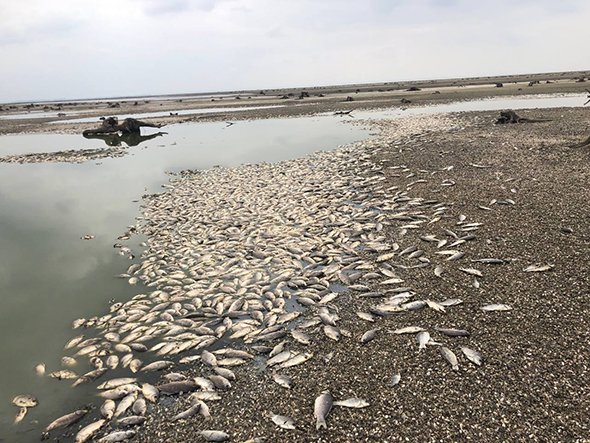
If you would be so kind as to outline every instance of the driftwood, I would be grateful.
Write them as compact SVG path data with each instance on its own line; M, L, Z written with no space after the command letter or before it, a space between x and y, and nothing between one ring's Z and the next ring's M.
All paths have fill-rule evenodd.
M589 102L590 104L590 90L586 89L587 94L588 92L587 100L588 98L587 102L584 103L584 106L588 104Z
M157 125L140 121L133 118L127 118L120 123L119 122L117 117L109 117L104 120L99 128L82 131L84 136L102 134L118 133L119 132L123 134L140 134L140 127L148 127L159 128L164 125Z
M353 110L348 110L346 111L338 111L334 112L333 116L334 115L347 115L351 116L350 115Z
M511 124L516 123L537 122L543 122L552 121L549 119L531 119L518 116L513 110L500 111L500 117L496 120L496 124Z

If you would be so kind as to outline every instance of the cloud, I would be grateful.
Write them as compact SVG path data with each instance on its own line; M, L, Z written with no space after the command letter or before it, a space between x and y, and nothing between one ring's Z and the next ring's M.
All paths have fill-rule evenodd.
M502 0L474 2L470 0L321 0L278 1L274 0L105 0L89 3L76 0L27 0L1 0L0 5L0 57L4 61L0 81L11 86L0 91L0 101L23 99L56 98L186 92L373 81L384 81L538 71L580 69L583 61L579 51L579 41L585 41L590 4L582 0L524 0L517 2Z

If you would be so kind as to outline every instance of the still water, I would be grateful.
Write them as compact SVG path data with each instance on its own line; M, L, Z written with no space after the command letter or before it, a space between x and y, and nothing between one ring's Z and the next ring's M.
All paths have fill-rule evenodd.
M65 342L81 332L70 328L73 319L106 314L109 300L126 301L142 290L115 276L124 272L132 261L119 255L113 245L140 212L141 195L160 191L169 178L165 171L209 168L215 165L233 166L248 162L271 162L303 156L314 151L331 148L367 137L366 131L331 117L301 118L240 122L226 128L224 123L204 123L167 126L168 134L130 149L127 157L74 164L51 163L22 165L0 164L0 342L2 369L0 380L0 441L21 442L38 441L41 428L57 417L96 400L93 387L70 388L71 381L37 377L32 369L38 362L46 362L48 371L59 370ZM101 140L88 140L76 135L35 134L0 137L0 155L106 146ZM12 397L22 393L31 393L39 398L40 406L34 407L17 427L12 424L17 408L11 405ZM91 370L85 364L71 369L79 374ZM137 237L129 246L140 256ZM96 235L94 240L86 241L79 239L86 234Z
M97 405L94 384L71 389L71 382L36 377L32 368L40 362L46 362L48 371L59 370L65 342L81 331L71 331L72 319L106 314L109 300L126 301L142 290L115 276L124 272L133 261L119 255L113 245L140 212L141 195L160 191L169 178L165 171L209 168L215 165L232 166L263 161L272 162L299 157L321 149L328 149L367 137L368 133L357 126L341 123L349 117L319 116L313 117L238 122L229 128L223 123L200 123L167 126L168 135L151 140L129 149L129 156L74 164L49 163L21 165L0 163L0 340L2 376L0 380L0 442L38 442L41 429L53 419L90 403ZM355 111L355 117L398 117L411 114L532 107L582 106L585 96L578 94L574 96L483 100L401 110L371 111ZM87 140L77 135L33 134L0 137L0 155L107 147L102 140ZM40 401L17 427L11 424L18 409L11 405L13 395L32 392ZM138 257L141 251L138 244L143 239L135 237L129 244ZM81 374L91 369L82 363L75 371ZM94 240L86 241L79 239L86 234L96 235Z

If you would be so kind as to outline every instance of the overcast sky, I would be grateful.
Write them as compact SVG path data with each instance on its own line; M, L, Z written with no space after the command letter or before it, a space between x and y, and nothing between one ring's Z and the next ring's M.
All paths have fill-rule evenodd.
M0 102L51 99L102 97L356 83L589 69L587 44L590 40L590 0L197 0L0 0Z

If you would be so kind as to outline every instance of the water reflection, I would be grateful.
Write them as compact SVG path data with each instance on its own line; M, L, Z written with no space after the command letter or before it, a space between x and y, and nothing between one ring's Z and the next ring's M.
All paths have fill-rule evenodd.
M116 146L121 146L123 143L129 147L138 146L139 144L147 141L167 134L167 132L158 132L153 134L145 135L138 133L118 134L120 133L100 134L83 134L83 137L87 139L96 139L103 140L107 146L113 147Z

